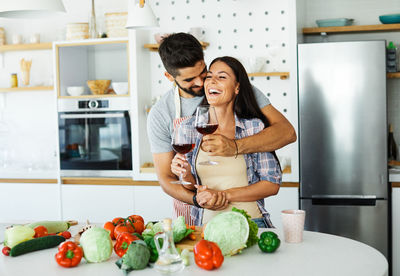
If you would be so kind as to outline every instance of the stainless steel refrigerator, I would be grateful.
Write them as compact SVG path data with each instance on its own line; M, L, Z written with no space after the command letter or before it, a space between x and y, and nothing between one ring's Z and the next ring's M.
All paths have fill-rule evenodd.
M298 44L299 120L300 171L300 207L306 211L305 229L339 235L357 240L376 248L388 258L389 217L387 157L387 109L385 55L385 41L359 41L351 42Z

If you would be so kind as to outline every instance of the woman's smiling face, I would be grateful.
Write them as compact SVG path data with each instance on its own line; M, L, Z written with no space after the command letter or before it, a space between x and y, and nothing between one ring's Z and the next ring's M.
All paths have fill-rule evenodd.
M213 106L227 105L231 102L233 103L236 96L239 92L239 84L236 79L235 75L232 69L225 63L221 61L217 61L211 65L206 77L204 85L205 91L206 96L209 104Z

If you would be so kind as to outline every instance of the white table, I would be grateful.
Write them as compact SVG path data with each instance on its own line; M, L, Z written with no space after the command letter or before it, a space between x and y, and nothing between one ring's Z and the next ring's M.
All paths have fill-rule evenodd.
M281 246L274 254L261 253L257 245L245 250L241 254L225 258L224 262L220 269L209 272L201 269L195 264L191 253L191 265L185 268L179 275L188 275L192 276L203 275L238 275L242 276L255 275L298 275L351 276L357 275L374 276L388 275L388 262L380 252L369 246L353 240L333 235L304 231L304 241L299 244L288 244L283 241L283 233L279 230L274 230L281 239ZM115 262L118 258L113 252L111 259L106 262L95 264L89 264L83 259L78 267L65 269L60 266L53 260L58 248L52 248L15 257L7 257L1 254L0 259L0 276L29 275L52 276L62 275L84 276L122 276L123 272L116 267ZM140 271L133 271L128 275L159 275L154 269L147 268ZM5 225L0 226L0 242L4 237ZM77 226L70 228L73 235L77 230ZM267 229L260 229L261 233Z

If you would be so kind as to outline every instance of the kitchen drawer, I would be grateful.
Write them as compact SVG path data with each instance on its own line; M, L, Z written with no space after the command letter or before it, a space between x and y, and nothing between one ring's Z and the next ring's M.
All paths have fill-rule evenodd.
M57 184L21 183L0 183L0 193L1 197L0 204L0 222L9 222L45 220L56 220L60 219L60 202L59 189Z

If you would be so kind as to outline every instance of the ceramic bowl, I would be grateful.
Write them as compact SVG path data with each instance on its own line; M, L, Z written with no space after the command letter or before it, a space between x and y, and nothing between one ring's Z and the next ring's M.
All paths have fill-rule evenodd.
M387 15L383 15L379 16L379 19L381 23L386 24L393 24L400 23L400 14L389 14Z
M71 96L78 96L83 94L85 90L86 89L82 86L69 86L71 87L67 87L67 93Z
M87 84L91 91L94 95L101 95L106 94L108 87L110 86L111 80L89 80L88 79Z
M112 87L116 94L120 95L127 94L128 92L128 82L112 82Z

